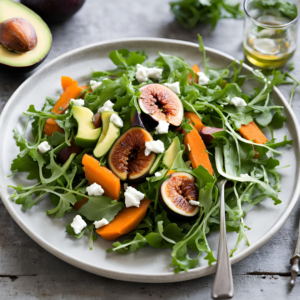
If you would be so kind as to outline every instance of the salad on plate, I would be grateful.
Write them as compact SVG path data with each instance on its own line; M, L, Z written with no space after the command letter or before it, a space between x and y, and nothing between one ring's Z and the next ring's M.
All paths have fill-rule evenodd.
M282 150L277 148L293 144L291 140L276 141L274 129L281 128L286 120L281 107L273 104L270 96L274 87L283 80L281 72L274 72L271 79L258 70L254 70L249 74L242 74L242 62L233 61L226 69L209 68L201 36L199 36L199 49L203 57L201 71L198 65L190 66L181 58L159 52L157 60L149 61L145 51L114 50L108 56L117 67L112 70L93 71L88 85L80 86L77 81L67 76L61 77L62 93L58 98L47 97L44 106L39 111L32 104L24 114L29 117L27 124L22 132L14 128L14 136L20 152L11 164L12 176L17 172L28 172L27 179L36 181L32 186L10 186L15 191L10 197L26 211L32 208L40 201L50 199L47 215L59 218L72 211L77 211L72 223L66 225L66 232L76 238L87 237L91 250L96 236L114 241L108 252L124 253L136 251L146 246L171 250L172 266L176 273L197 267L200 253L205 252L208 264L216 261L207 239L208 234L219 229L220 206L216 182L221 176L229 180L225 191L227 231L235 231L237 235L236 247L230 251L231 257L243 239L249 244L246 233L250 228L242 221L250 208L268 198L277 206L281 202L278 196L280 189L279 156ZM247 94L244 87L251 81L258 86ZM269 141L265 135L266 131L271 132Z

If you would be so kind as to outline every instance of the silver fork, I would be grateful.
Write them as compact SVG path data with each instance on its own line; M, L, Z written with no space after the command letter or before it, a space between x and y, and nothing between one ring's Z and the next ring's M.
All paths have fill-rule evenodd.
M216 183L220 194L219 196L220 202L220 231L219 244L216 275L212 292L212 297L215 299L227 299L232 297L234 292L232 274L231 265L229 259L226 234L225 213L225 197L224 193L225 185L228 179L222 179Z

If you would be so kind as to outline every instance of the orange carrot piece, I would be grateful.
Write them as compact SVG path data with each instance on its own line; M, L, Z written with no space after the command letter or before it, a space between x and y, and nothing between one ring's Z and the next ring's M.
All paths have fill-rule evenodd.
M49 117L46 121L44 128L44 133L48 136L53 136L51 135L55 132L59 132L64 133L64 129L60 127L54 119L50 118Z
M211 175L213 175L213 169L211 163L209 159L209 154L208 154L204 143L201 137L196 128L193 129L193 130L186 135L184 139L184 143L186 147L186 149L190 151L189 155L189 159L191 160L193 168L197 168L200 164L201 165L208 170Z
M198 82L198 78L197 73L200 72L200 68L195 64L192 68L193 72L194 70L195 75L194 82L196 83ZM190 73L188 77L188 81L192 82L192 74Z
M52 110L52 112L58 114L62 114L68 109L71 99L76 99L81 92L82 90L82 88L78 87L78 85L77 81L74 81L62 94L57 102L54 106Z
M93 157L89 155L85 154L82 160L83 167L85 174L86 179L88 180L90 184L96 183L102 186L105 192L104 195L109 197L114 200L119 200L120 190L121 192L121 186L120 179L110 170L105 167L101 166L98 160Z
M62 76L61 79L61 85L64 91L70 86L72 85L75 80L74 81L71 77L67 76Z
M77 212L88 200L88 198L83 198L82 200L77 202L73 205L73 210L74 208Z
M107 240L113 240L117 238L122 235L126 234L137 228L138 226L145 216L149 205L151 202L150 200L145 198L140 203L140 207L133 207L125 208L116 216L112 222L107 225L103 227L98 228L96 231L101 237Z
M199 132L204 126L201 120L197 114L193 112L185 112L184 114L186 119L190 119L190 120L192 124L196 129Z
M170 170L169 170L166 175L167 176L175 172L176 171Z
M254 121L253 121L246 125L241 125L239 131L244 138L248 140L251 140L258 144L263 144L267 142L268 140L259 128L255 123Z

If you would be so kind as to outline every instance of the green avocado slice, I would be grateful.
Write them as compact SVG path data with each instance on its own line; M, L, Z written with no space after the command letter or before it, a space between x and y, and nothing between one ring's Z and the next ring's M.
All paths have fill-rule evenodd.
M181 147L180 142L178 137L175 137L168 149L165 153L164 157L163 158L163 162L166 167L171 168L176 158L177 154L181 151Z
M114 143L120 135L120 128L115 125L110 119L111 115L115 113L110 111L106 111L101 113L101 118L103 126L103 130L98 142L95 148L93 153L95 157L99 158L105 155L110 149Z
M93 112L87 108L78 106L73 106L72 111L73 116L76 120L78 124L78 129L77 134L75 140L75 145L86 148L91 148L95 146L99 137L101 132L101 128L97 128L96 130L92 122L93 120Z
M9 0L0 0L0 23L6 20L13 18L23 18L30 22L35 30L37 37L37 44L35 48L31 51L22 54L7 50L7 49L0 45L0 64L2 64L14 67L25 67L33 65L39 62L45 58L50 50L52 41L52 36L49 28L45 22L34 12L25 6L19 3Z

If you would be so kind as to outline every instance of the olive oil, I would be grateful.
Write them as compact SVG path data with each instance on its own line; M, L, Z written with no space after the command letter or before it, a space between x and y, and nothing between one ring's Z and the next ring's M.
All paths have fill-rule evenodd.
M254 65L263 68L275 68L283 66L293 55L296 49L297 27L297 22L293 22L293 20L285 16L282 16L277 10L271 9L264 10L256 8L249 12L250 16L246 14L245 20L244 39L243 43L245 55L248 61Z

